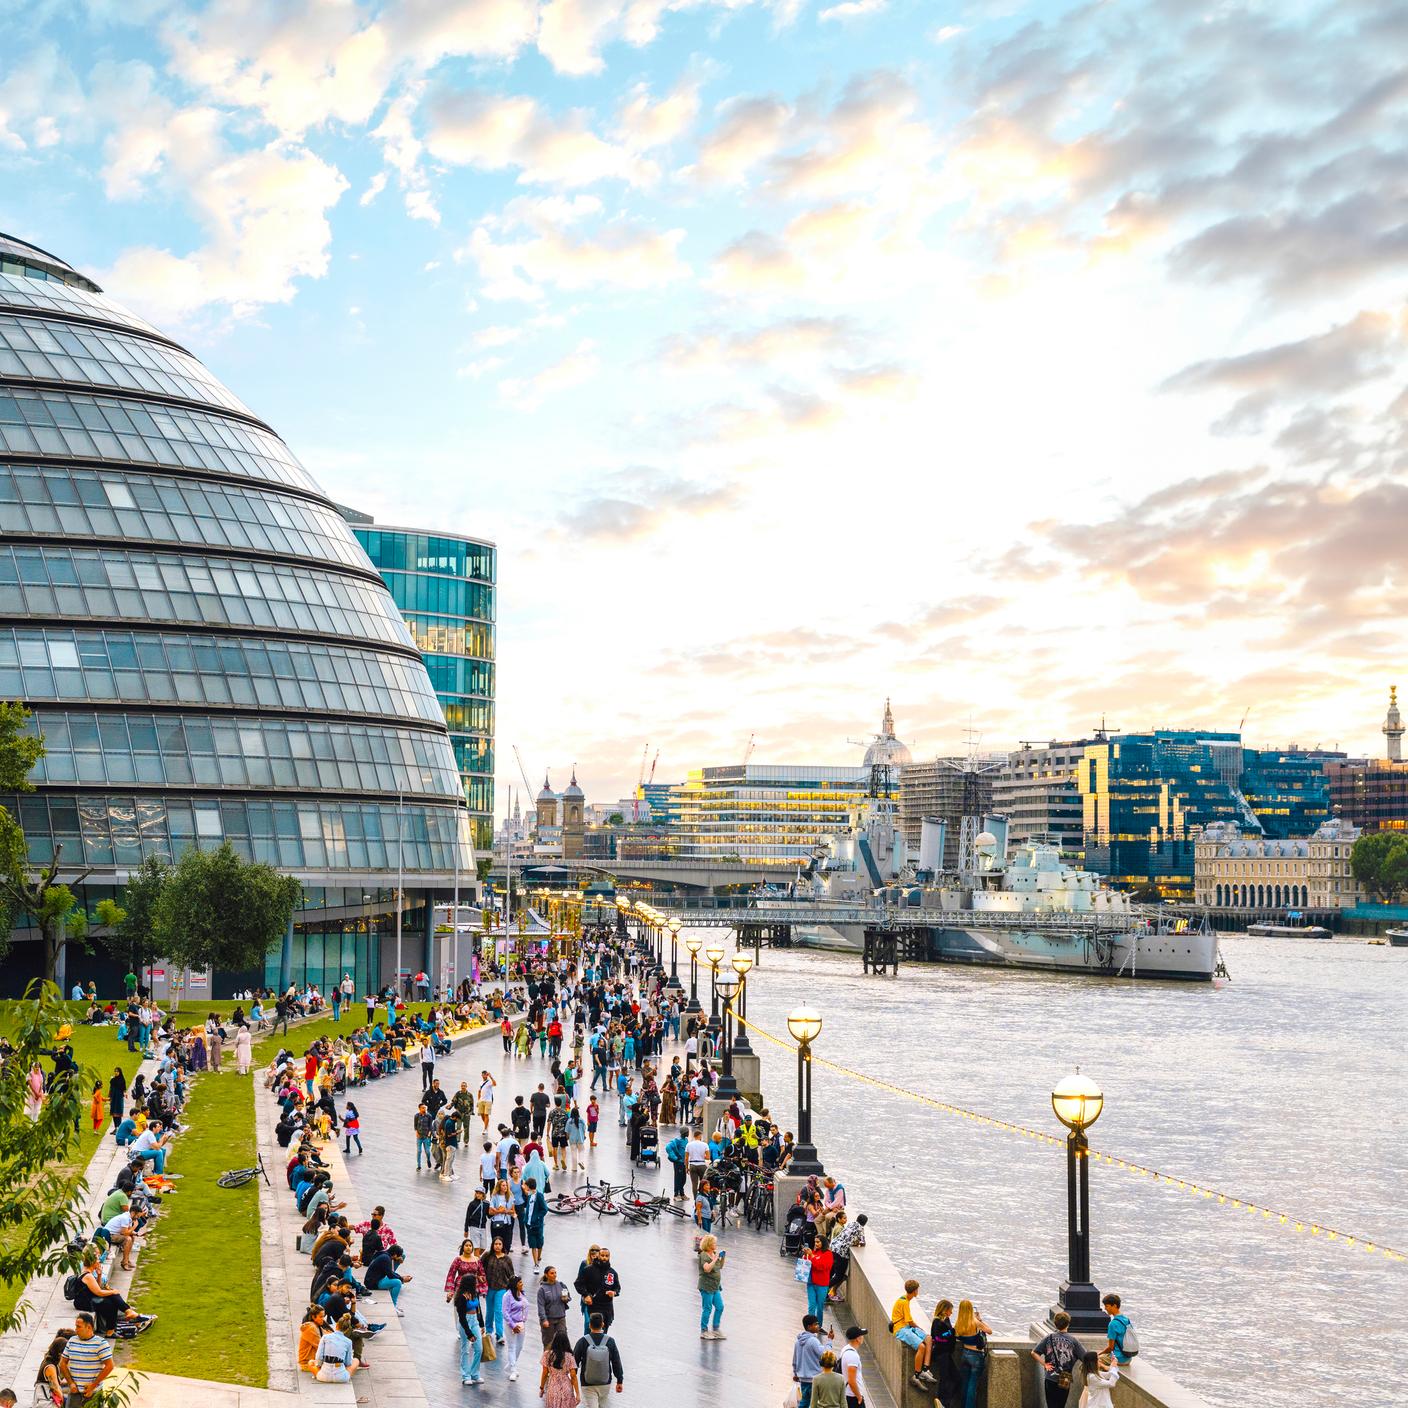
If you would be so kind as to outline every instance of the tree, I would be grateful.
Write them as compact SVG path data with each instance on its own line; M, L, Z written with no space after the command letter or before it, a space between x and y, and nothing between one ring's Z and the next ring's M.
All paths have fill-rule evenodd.
M86 1230L78 1200L86 1188L82 1170L69 1165L79 1143L78 1125L85 1106L84 1085L91 1087L95 1072L74 1070L55 1074L37 1119L31 1119L26 1108L29 1072L40 1056L53 1054L59 1028L68 1018L55 984L34 980L24 1000L0 1003L0 1022L13 1048L0 1068L0 1282L23 1288L34 1275L49 1273L74 1262L66 1243ZM11 1311L0 1314L0 1332L17 1329L32 1306L22 1297Z
M20 827L9 812L0 807L0 901L10 918L18 911L27 915L38 930L44 947L44 974L47 981L54 981L60 952L67 937L78 939L87 936L87 914L81 909L71 888L57 880L63 845L56 846L49 862L41 866L28 860L26 840ZM85 868L74 879L79 884L91 871Z
M142 962L156 956L154 932L158 899L172 872L171 862L164 854L146 857L129 876L123 898L122 917L116 921L116 943L111 947L122 952L135 971L139 971Z
M1352 847L1350 858L1351 872L1357 882L1372 895L1386 903L1392 903L1408 889L1408 838L1400 833L1381 831L1361 835Z
M607 817L607 824L613 826L621 826L624 822L624 817L622 813L618 811L614 811Z
M0 701L0 792L26 792L34 790L28 775L45 753L43 737L24 732L32 715L19 702ZM0 806L0 865L5 875L19 875L27 858L27 849L22 830L9 811ZM0 888L0 957L7 952L16 909L11 894Z
M301 883L261 863L245 862L227 841L214 851L189 850L172 869L156 896L152 944L177 967L247 970L259 967L284 934L302 895Z

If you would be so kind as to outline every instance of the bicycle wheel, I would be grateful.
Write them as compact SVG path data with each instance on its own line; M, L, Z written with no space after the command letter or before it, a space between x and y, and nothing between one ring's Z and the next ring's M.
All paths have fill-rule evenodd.
M609 1198L598 1197L590 1200L590 1205L599 1215L620 1215L621 1209Z
M242 1186L250 1181L258 1170L252 1169L232 1170L221 1175L217 1180L218 1186L225 1188L234 1188Z

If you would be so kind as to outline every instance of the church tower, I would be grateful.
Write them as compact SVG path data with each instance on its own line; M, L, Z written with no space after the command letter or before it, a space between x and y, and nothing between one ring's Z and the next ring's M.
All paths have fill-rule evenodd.
M555 827L557 823L557 796L551 789L549 777L545 774L544 784L536 799L536 825L540 836L544 829Z
M562 818L562 853L564 859L578 859L583 856L585 831L584 814L584 794L577 781L574 767L570 781L562 796L563 813Z
M1402 742L1405 731L1396 696L1396 686L1391 686L1389 706L1383 730L1387 741L1387 756L1390 761L1398 762L1402 760Z

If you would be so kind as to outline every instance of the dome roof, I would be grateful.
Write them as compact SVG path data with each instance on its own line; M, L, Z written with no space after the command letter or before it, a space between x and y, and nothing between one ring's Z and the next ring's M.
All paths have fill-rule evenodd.
M548 777L545 773L544 785L537 796L537 802L555 802L557 799L556 794L552 791Z
M563 795L565 799L580 800L584 800L584 793L578 784L575 774L575 769L574 767L569 784Z
M910 750L895 736L893 716L889 699L887 698L880 733L867 749L864 758L864 767L906 765L912 762Z

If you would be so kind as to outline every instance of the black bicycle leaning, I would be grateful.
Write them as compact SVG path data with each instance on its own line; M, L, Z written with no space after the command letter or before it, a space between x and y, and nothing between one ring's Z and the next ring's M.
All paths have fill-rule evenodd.
M242 1186L250 1181L257 1175L262 1176L266 1184L270 1184L262 1159L262 1154L257 1154L257 1164L253 1167L229 1170L220 1175L217 1181L218 1186L225 1188L234 1188Z

